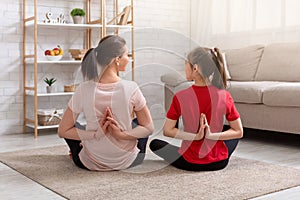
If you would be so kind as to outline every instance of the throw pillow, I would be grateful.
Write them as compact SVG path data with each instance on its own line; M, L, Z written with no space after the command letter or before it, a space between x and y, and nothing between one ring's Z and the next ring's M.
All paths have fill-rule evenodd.
M231 79L231 80L238 81L250 81L254 80L255 75L262 55L264 49L264 45L251 45L253 46L249 46L237 49L229 49L225 51L226 53L226 58L228 67L230 71Z

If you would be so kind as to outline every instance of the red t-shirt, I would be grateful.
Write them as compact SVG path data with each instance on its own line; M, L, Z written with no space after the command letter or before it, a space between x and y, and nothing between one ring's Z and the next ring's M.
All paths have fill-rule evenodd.
M174 120L178 120L181 115L185 132L197 133L200 126L200 114L203 113L205 114L212 133L217 132L221 132L223 128L225 117L229 121L233 121L239 118L240 116L235 107L231 95L225 90L219 89L214 86L196 86L194 85L186 89L178 92L174 96L169 110L167 113L167 118ZM199 164L205 164L220 161L228 158L228 150L225 144L222 140L210 140L205 138L198 141L189 141L183 140L178 152L189 162Z

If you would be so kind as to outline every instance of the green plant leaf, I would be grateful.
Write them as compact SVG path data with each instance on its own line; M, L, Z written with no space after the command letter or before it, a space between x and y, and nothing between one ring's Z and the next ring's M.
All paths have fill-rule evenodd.
M50 79L46 77L44 80L44 82L50 86L54 84L56 81L56 79L54 78L50 78Z
M83 9L79 8L74 8L70 13L71 16L85 16L85 11Z

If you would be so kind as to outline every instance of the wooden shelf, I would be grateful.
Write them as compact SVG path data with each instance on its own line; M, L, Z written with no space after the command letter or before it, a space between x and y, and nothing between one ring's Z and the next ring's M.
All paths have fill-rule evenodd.
M53 93L37 93L37 96L39 97L43 97L58 96L67 96L72 95L75 93L73 92L57 92ZM33 92L27 92L26 95L30 96L34 96Z
M122 28L126 29L133 28L133 26L131 25L107 25L106 28Z
M58 128L59 125L54 125L44 126L38 125L37 128L38 130L47 129L51 129ZM78 122L82 125L86 125L86 121L83 119L79 119ZM35 128L34 124L27 123L26 126L27 127L34 129Z
M54 61L42 60L38 60L37 63L40 64L81 64L81 60L66 60ZM30 61L26 61L26 63L30 64L34 64L34 61L32 60L28 60Z
M72 29L80 30L80 29L84 30L89 29L98 29L103 27L102 25L98 24L71 24L55 23L51 23L37 22L37 28L47 28L47 29L51 28L55 29L59 28ZM26 23L26 27L30 28L31 26L33 29L34 25L34 22L32 21L30 21Z
M36 128L39 130L45 129L58 128L58 125L52 125L50 126L37 126ZM34 129L35 128L34 124L26 124L27 127Z

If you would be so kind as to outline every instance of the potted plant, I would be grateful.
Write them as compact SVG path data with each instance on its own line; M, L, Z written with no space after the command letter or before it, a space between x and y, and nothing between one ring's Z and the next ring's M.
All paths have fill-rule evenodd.
M46 87L47 93L51 93L53 89L52 86L56 81L56 80L57 79L53 78L48 79L47 76L44 80L44 82L49 86Z
M71 17L72 16L74 24L81 24L83 22L83 18L85 15L85 11L83 9L79 8L74 8L70 13Z

